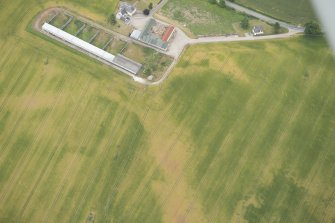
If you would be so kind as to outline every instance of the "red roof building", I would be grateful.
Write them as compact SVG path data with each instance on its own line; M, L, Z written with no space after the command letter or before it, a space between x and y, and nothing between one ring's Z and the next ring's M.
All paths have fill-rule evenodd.
M175 30L175 27L170 25L166 30L162 37L162 41L167 42L170 40Z

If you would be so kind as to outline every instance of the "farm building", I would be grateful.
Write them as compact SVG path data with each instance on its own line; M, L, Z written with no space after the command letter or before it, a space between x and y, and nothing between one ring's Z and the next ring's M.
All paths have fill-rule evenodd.
M131 33L130 37L134 39L138 40L141 34L141 31L139 30L135 30Z
M162 40L165 42L167 42L171 39L175 32L175 27L171 25L166 29L166 30L162 37Z
M128 71L129 72L133 74L138 74L142 66L141 64L134 61L128 58L123 56L123 55L117 54L113 60L113 64L114 64L123 69Z
M140 70L142 66L142 65L121 55L114 56L114 55L97 47L66 32L58 28L47 23L43 23L42 30L60 39L93 55L111 64L121 68L125 71L126 71L134 75L137 75Z
M262 26L254 26L252 30L252 33L254 36L263 35L264 33Z
M150 19L142 32L138 30L134 30L131 35L131 38L136 39L149 45L159 49L162 50L166 51L168 48L169 44L173 37L176 31L174 26L167 26L163 24L158 22L154 19Z
M128 3L124 2L121 2L120 5L119 10L116 16L116 18L123 21L128 24L130 21L131 16L133 16L135 14L136 10L136 8L132 5Z

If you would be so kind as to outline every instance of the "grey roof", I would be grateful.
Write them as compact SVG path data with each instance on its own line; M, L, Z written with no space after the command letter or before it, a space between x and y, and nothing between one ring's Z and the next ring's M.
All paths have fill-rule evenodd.
M157 24L156 20L152 19L150 19L146 25L140 36L139 35L139 40L160 49L167 50L168 46L168 43L161 40L163 39L157 35L156 35L151 31L152 27L156 25Z
M119 54L117 55L116 55L113 61L113 65L114 64L124 69L133 74L137 74L140 70L142 66L142 64L140 64L134 61Z
M135 9L135 8L134 6L124 2L123 3L122 2L120 6L121 12L124 11L129 13L133 13Z
M263 30L262 26L254 26L253 30L256 34L257 33L263 32Z

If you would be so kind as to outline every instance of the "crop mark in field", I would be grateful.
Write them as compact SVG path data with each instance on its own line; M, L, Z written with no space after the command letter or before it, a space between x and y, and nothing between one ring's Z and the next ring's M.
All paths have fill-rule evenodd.
M102 165L106 160L108 156L107 155L108 148L115 143L116 134L124 121L125 121L128 115L128 113L123 111L121 116L120 114L120 118L116 120L115 126L109 140L105 146L99 157L100 161L98 165L94 171L93 170L92 174L84 184L84 185L81 186L84 187L84 192L81 200L78 204L75 212L70 222L76 222L77 218L79 217L79 213L86 200L86 198L90 193L90 192L93 188L92 189L94 181L95 182L98 175L102 167ZM138 90L134 92L133 91L132 97L130 101L127 105L127 107L130 106L131 102L135 100ZM105 208L105 216L103 217L107 218L107 210L109 210ZM123 176L123 172L121 169L120 172L119 177ZM120 168L123 169L124 167Z
M78 160L79 155L80 157L80 153L79 151L84 145L88 145L89 142L93 140L91 135L88 134L94 134L94 129L99 127L96 124L96 118L99 117L106 115L108 111L108 109L106 109L105 113L102 115L99 113L100 111L97 107L94 113L90 119L91 120L88 124L89 127L86 130L83 134L82 140L81 141L77 147L75 154L76 154L72 159L67 166L67 168L59 184L59 186L52 200L51 204L45 213L44 217L42 222L47 222L49 216L48 216L50 211L53 210L55 204L62 196L63 189L67 184L65 183L68 183L68 178L71 173L74 163ZM79 158L80 159L82 159L82 157Z
M39 173L37 178L35 182L30 190L29 194L20 210L19 216L21 217L25 215L24 214L30 202L32 197L40 184L43 178L49 170L49 168L51 164L51 161L55 155L56 157L61 147L60 145L64 142L61 139L65 137L68 132L72 127L74 118L78 112L79 108L82 103L78 102L72 112L72 115L70 119L72 121L66 123L65 129L58 140L56 140L56 144L54 150L51 151L48 157L48 158L44 164L43 167ZM82 102L84 97L88 92L90 82L90 78L86 84L81 93L83 95L80 97Z

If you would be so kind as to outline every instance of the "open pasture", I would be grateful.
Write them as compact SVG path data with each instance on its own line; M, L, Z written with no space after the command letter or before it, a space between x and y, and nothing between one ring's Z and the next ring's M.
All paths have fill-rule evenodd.
M286 40L199 45L188 48L167 81L158 87L143 87L116 71L87 56L27 28L34 16L44 7L55 6L48 2L29 0L17 0L4 3L0 9L0 19L3 25L0 30L0 47L2 54L0 61L0 222L93 222L153 222L200 222L334 222L335 149L335 95L333 89L335 82L335 63L330 51L324 40L320 38L297 38ZM112 1L83 1L76 0L57 3L75 8L81 14L89 13L98 20L108 14L106 6L117 4Z
M211 4L207 1L199 0L185 0L181 1L177 0L169 0L165 6L161 9L160 14L174 21L174 23L177 23L179 27L185 30L186 28L186 33L190 32L197 36L208 35L214 35L231 34L236 32L231 24L241 21L243 19L243 15L235 12L235 11L217 6L216 4Z
M271 16L294 24L298 24L303 25L308 22L316 19L313 9L311 5L310 0L293 0L295 1L287 0L270 0L272 1L264 0L236 0L236 2L240 4L257 10Z

